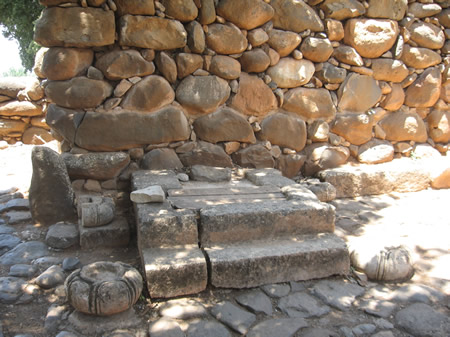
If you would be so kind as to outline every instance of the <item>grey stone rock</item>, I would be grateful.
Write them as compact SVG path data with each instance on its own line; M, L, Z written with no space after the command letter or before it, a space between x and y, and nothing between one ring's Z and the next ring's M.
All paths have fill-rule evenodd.
M74 206L74 194L66 167L61 157L54 151L46 147L41 146L39 147L34 147L32 151L32 155L33 173L29 192L30 208L34 220L42 224L47 225L53 224L62 221L69 221L77 219Z
M356 326L352 329L353 333L357 336L362 336L370 334L376 331L376 326L373 324L365 323L367 324L360 324Z
M276 318L274 319L270 319L257 324L248 332L247 337L270 337L274 336L281 337L292 337L300 329L308 326L308 323L304 319L300 318Z
M341 326L339 330L343 335L345 337L355 337L352 331L352 329L346 326L342 326L342 328Z
M44 256L48 254L48 248L44 243L36 241L28 241L20 244L13 249L6 253L0 257L0 264L5 265L24 264L28 263L37 258Z
M132 174L132 190L136 190L141 189L154 185L158 185L162 187L164 191L171 189L181 189L182 186L176 176L175 172L168 170L152 170L148 171L137 171Z
M61 331L54 337L80 337L77 334L67 331Z
M201 165L193 165L190 171L190 178L195 181L219 182L224 181L231 181L231 168L214 167Z
M304 331L302 331L301 337L339 337L339 334L335 332L325 328L309 328Z
M445 296L443 293L431 287L425 285L419 284L409 284L396 289L389 297L389 301L402 302L407 302L411 303L418 302L428 304L435 302L439 302L444 300Z
M52 248L61 249L65 249L77 244L79 241L79 235L78 226L74 224L68 223L58 223L51 226L48 230L46 237L46 244Z
M62 257L52 256L45 256L35 259L32 263L32 265L35 266L41 271L45 270L55 265L60 265L62 261Z
M273 298L280 298L285 296L289 294L290 290L291 290L289 284L272 284L268 285L265 285L260 288L269 296Z
M394 303L390 301L384 300L368 299L370 300L364 300L360 301L359 308L371 315L378 317L388 318L397 307L397 304Z
M258 186L270 185L274 185L280 187L282 187L295 184L295 182L289 178L283 177L280 171L275 169L269 168L265 168L261 169L247 170L244 176L253 183Z
M365 292L364 288L363 288L358 285L349 283L342 281L326 280L322 280L317 283L313 288L312 293L326 303L331 306L343 311L348 310L352 305L356 298L356 297L360 296Z
M17 236L9 234L0 234L0 255L1 255L17 246L21 241Z
M180 169L184 166L183 165L178 157L176 153L173 149L165 148L159 149L154 149L145 154L142 160L141 165L142 168L147 170Z
M204 306L199 302L193 299L185 298L181 298L179 299L169 300L161 305L159 309L160 315L167 318L182 320L188 320L194 318L199 318L204 317L208 315L208 313Z
M7 211L14 210L29 210L29 203L28 199L24 199L21 198L17 199L13 199L9 201L4 204L0 204L0 213Z
M275 162L269 150L261 145L252 145L236 152L232 154L233 161L238 165L242 167L249 168L274 168Z
M130 196L131 201L135 202L136 203L161 203L165 201L165 193L161 186L157 185L153 185L155 186L150 186L143 189L136 190L131 193Z
M272 304L270 298L261 291L262 290L256 289L258 290L252 290L239 295L235 298L238 303L244 307L250 310L255 314L262 313L267 314L265 315L271 316L273 312Z
M231 159L220 146L201 141L199 141L191 151L184 153L180 154L179 157L184 166L189 167L196 165L202 165L218 167L232 167L233 165Z
M8 224L13 225L26 222L31 222L32 220L32 214L28 211L10 211L4 214L4 216Z
M241 334L246 334L251 325L255 322L256 316L236 306L230 302L227 301L216 304L211 310L211 314L217 319L235 331Z
M76 257L68 257L63 260L62 265L63 270L67 271L71 271L76 269L80 267L81 265L81 261Z
M9 202L11 200L19 198L23 198L24 197L22 193L20 192L14 192L10 194L5 194L0 196L0 202L1 204Z
M23 292L22 288L26 285L25 281L19 278L13 277L0 277L0 302L7 304L13 303L19 299L22 296Z
M308 189L310 189L317 197L321 202L329 202L335 199L336 197L336 188L331 184L327 182L320 182L318 183L308 184Z
M190 323L187 332L187 337L231 337L231 333L222 325L216 322L212 321L199 320Z
M100 227L91 227L87 228L80 226L80 245L82 249L88 249L102 247L107 247L111 248L116 247L123 247L128 245L130 237L130 229L126 218L122 217L117 217L110 223Z
M58 266L52 266L46 270L35 279L35 283L39 286L44 289L50 289L64 283L66 277L64 272L62 268Z
M448 316L434 309L426 304L420 303L415 303L398 312L395 317L395 325L400 328L413 335L419 337L423 337L444 336L449 334L450 330L450 324Z
M84 179L107 180L112 179L120 175L120 174L130 162L130 158L129 155L123 152L101 152L97 153L77 154L64 153L62 157L67 168L69 176L73 179Z
M177 321L164 317L150 324L149 329L150 336L155 337L184 337L185 335Z
M33 265L23 264L18 264L11 266L11 267L8 275L14 277L21 277L29 279L35 275L38 269L37 267Z
M46 332L51 335L55 334L62 320L62 318L68 307L64 305L53 304L49 307L44 323L44 327Z
M390 322L385 319L381 318L377 319L374 322L377 327L378 328L384 330L389 330L394 328L394 325Z
M323 305L313 297L305 293L298 292L282 298L279 300L278 307L286 314L291 318L295 318L299 317L301 318L320 317L330 312L330 307Z
M0 223L0 234L10 234L15 232L15 231L14 227L13 227L3 224Z

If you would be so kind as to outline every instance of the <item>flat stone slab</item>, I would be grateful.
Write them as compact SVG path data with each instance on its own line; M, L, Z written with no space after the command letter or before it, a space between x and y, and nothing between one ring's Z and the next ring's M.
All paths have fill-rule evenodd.
M257 290L253 290L239 295L235 298L238 303L249 310L256 314L259 313L263 313L269 316L271 316L273 312L272 304L270 298L264 293L258 289Z
M24 280L16 277L0 277L0 303L4 303L6 304L13 303L21 297L23 293L23 289L27 283Z
M22 240L18 237L14 235L8 234L0 234L0 255L12 249L18 245L21 241Z
M194 165L191 169L190 174L190 178L195 181L206 181L210 182L231 181L232 171L230 168L215 167L200 165Z
M199 302L193 299L187 298L179 298L181 299L176 299L165 302L160 306L159 311L160 315L167 318L184 320L188 320L194 318L199 318L204 317L209 315L205 307Z
M361 165L355 166L345 165L340 167L322 171L318 174L321 180L331 183L336 189L336 194L338 198L348 198L367 195L386 194L393 192L411 192L423 190L427 188L431 185L430 167L426 165L425 160L414 160L407 158L402 158L386 163L371 165Z
M16 211L12 210L7 212L4 215L6 219L6 221L9 225L13 225L26 222L31 222L32 220L32 216L30 212L28 211Z
M48 247L44 243L37 241L28 241L30 242L19 243L16 247L4 254L0 258L0 264L4 265L25 264L29 263L33 260L48 254Z
M269 168L265 168L263 169L250 169L246 171L245 176L251 182L258 186L271 185L279 187L282 187L294 184L296 182L292 180L283 176L280 171L275 169Z
M247 288L259 286L265 284L314 279L327 277L332 275L348 273L350 266L348 251L345 242L333 234L322 234L318 235L306 235L299 238L284 239L268 241L245 242L237 244L219 244L204 249L210 261L210 276L211 284L217 287L232 288Z
M215 305L211 310L211 314L224 324L240 334L245 335L250 327L255 321L256 317L254 314L250 313L227 301L225 301Z
M327 314L331 311L330 307L322 304L315 298L305 293L299 292L288 295L280 299L278 306L282 312L292 318L300 317L301 318L320 317Z
M415 303L398 312L395 317L395 325L400 328L415 336L421 337L444 336L448 336L450 332L450 320L448 316L434 309L426 304L420 303Z
M0 213L7 211L14 210L29 210L30 206L29 204L29 200L27 199L17 198L19 199L13 199L3 204L0 204Z
M231 337L231 333L221 324L217 322L211 321L201 320L197 320L189 323L189 327L187 331L187 337L196 337L200 336L205 337ZM169 337L174 337L173 335Z
M343 311L350 309L353 303L356 299L356 297L361 296L365 292L364 288L358 285L343 281L327 280L322 280L314 285L312 292L313 294L329 305Z
M196 213L190 210L174 210L168 202L161 204L134 204L135 215L136 219L138 234L138 242L140 249L163 247L170 247L182 245L198 245L198 235Z
M157 185L153 185L155 186L150 186L143 189L136 190L131 193L130 198L132 202L139 203L159 203L164 202L165 198L165 193L161 186Z
M167 248L149 248L141 250L141 258L143 265L149 293L151 298L169 298L183 295L194 294L202 291L206 288L208 276L207 271L206 260L201 250L195 245L190 246Z
M80 239L80 245L82 249L88 249L102 247L106 248L121 247L127 246L130 239L130 232L128 223L125 217L116 217L110 224L99 227L91 227L87 228L79 225Z
M149 186L160 185L165 192L169 189L178 189L183 188L177 177L176 173L172 171L168 170L140 170L132 173L131 185L133 191L143 189Z
M299 318L276 318L274 319L270 319L257 324L248 332L247 337L271 337L275 336L280 337L292 337L299 329L309 326L305 319Z
M152 337L185 337L185 335L177 321L164 317L150 324L149 328L149 332Z
M255 240L268 240L273 238L290 237L300 235L321 233L334 231L335 210L330 205L318 202L305 204L294 201L267 201L258 203L244 203L228 205L219 205L200 210L200 239L202 247L210 247L216 244L241 242Z

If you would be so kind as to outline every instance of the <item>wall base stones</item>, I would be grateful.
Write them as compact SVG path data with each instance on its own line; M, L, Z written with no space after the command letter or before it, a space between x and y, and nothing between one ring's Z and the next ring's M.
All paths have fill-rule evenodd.
M20 139L29 142L50 139L39 99L51 103L46 120L67 152L110 151L139 151L142 155L131 162L119 176L126 181L131 171L140 168L177 168L195 165L262 167L279 167L287 176L310 175L352 160L368 164L391 160L394 156L411 155L404 144L428 143L445 155L450 139L448 121L449 103L448 4L443 1L429 1L432 11L415 2L389 0L361 2L348 0L326 1L219 1L178 1L176 7L168 0L155 7L154 2L116 1L102 8L77 6L49 5L36 25L35 40L45 48L38 54L35 71L40 80L45 79L45 99L42 86L19 93L25 86L2 82L0 89L0 137L9 141Z

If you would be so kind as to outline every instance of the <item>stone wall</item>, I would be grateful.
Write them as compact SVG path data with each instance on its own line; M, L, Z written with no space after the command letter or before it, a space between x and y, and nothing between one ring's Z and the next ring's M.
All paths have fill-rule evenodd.
M395 157L414 154L415 145L426 143L445 155L450 139L450 69L449 64L450 6L448 0L370 0L366 1L348 0L160 0L39 0L46 7L36 25L35 40L44 47L37 57L35 72L42 79L46 97L52 103L48 108L47 123L63 142L62 150L76 154L91 152L126 152L132 159L124 174L139 167L147 169L180 168L197 164L228 167L234 164L244 167L278 167L286 176L294 176L300 171L306 175L353 160L366 163L390 161Z
M39 82L36 78L18 77L8 77L4 78L0 78L0 141L5 141L11 144L21 141L25 144L33 144L38 145L54 140L50 133L50 129L45 120L46 103L44 97L44 90Z

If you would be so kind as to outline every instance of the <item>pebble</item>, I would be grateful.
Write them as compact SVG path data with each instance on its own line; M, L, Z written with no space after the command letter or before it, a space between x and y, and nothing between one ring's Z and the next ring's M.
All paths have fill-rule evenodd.
M272 284L268 285L265 285L260 288L269 296L275 298L280 298L285 296L289 294L290 290L291 290L289 284Z
M241 334L246 334L249 328L254 322L256 320L256 316L240 308L228 301L224 301L214 306L211 310L211 314L217 319L235 331Z
M235 298L238 303L251 311L256 314L261 313L271 316L273 312L272 304L270 298L264 293L258 289L257 290L253 290L239 295Z
M65 274L62 268L58 266L52 266L46 270L35 279L35 283L40 287L46 289L50 289L56 287L56 286L64 283L65 279Z
M18 264L11 266L11 267L8 275L14 277L21 277L29 279L35 275L37 271L37 267L32 265L24 264Z
M62 267L64 271L72 271L81 267L81 263L79 259L75 257L67 257L69 258L65 258L62 263Z

